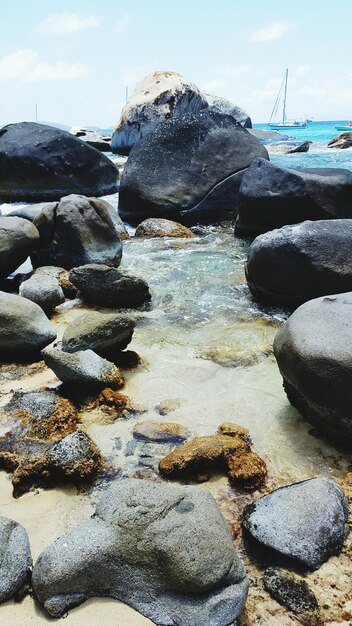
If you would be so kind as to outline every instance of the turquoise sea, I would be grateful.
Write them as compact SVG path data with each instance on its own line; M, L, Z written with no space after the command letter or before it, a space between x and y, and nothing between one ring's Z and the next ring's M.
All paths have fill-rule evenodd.
M308 153L300 153L288 155L278 154L270 154L270 161L284 167L340 167L352 170L352 149L332 149L326 147L329 141L342 133L336 130L335 126L347 126L350 120L336 120L334 121L329 121L309 122L307 129L293 130L289 131L288 136L297 140L308 140L312 142ZM269 130L267 124L254 124L253 127L258 129Z

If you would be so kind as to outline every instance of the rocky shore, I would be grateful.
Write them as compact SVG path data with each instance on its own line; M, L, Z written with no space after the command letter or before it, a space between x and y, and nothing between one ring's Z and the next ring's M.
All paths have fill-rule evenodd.
M272 164L261 141L247 130L251 120L243 110L221 99L207 97L194 85L174 73L154 73L138 86L111 139L115 150L129 153L117 196L119 172L113 162L77 136L37 124L13 124L0 130L1 175L0 200L45 203L8 207L0 219L0 429L0 615L6 624L66 617L69 625L118 622L167 626L256 626L264 623L273 626L347 626L352 618L350 590L351 536L349 529L352 497L350 303L352 296L352 263L350 252L352 173L342 169L285 169Z

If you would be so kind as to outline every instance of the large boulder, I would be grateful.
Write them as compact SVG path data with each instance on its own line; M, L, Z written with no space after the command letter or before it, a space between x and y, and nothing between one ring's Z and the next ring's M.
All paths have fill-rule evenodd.
M323 297L308 301L297 309L277 333L274 343L274 353L284 381L284 386L289 399L302 415L330 437L347 445L352 442L352 416L351 412L352 396L352 361L351 357L352 335L351 313L352 307L352 292Z
M30 570L32 563L28 536L26 530L18 523L6 517L0 517L0 602L7 600L17 592L25 585L29 577Z
M34 223L40 234L40 244L36 252L31 256L33 266L54 265L68 269L89 263L103 263L117 267L120 263L122 254L122 245L118 233L118 229L110 215L111 206L103 200L73 194L62 198L58 204L49 203L34 221Z
M108 596L129 604L159 626L226 626L234 621L245 603L248 587L248 581L242 564L232 542L230 531L211 494L198 487L184 487L152 483L145 480L123 480L114 482L99 501L93 517L56 541L39 556L33 571L33 588L39 601L50 615L57 617L93 596Z
M73 323L69 324L64 333L62 340L62 349L67 352L75 352L83 350L92 350L102 357L113 360L118 353L125 349L132 339L135 323L133 319L127 316L112 314L105 314L94 311L79 316Z
M272 302L295 307L306 301L320 296L352 290L352 220L338 220L307 221L293 226L288 226L265 233L257 237L249 248L246 269L246 279L251 291L255 297L263 298Z
M6 125L0 129L0 201L44 201L57 200L66 195L76 193L91 196L97 196L115 193L117 189L118 172L114 164L97 150L74 137L68 132L42 124L27 122Z
M69 279L72 283L79 291L84 300L88 302L99 306L123 308L132 308L141 306L150 300L151 296L148 285L143 279L130 275L123 274L116 269L105 265L91 264L72 269L69 275Z
M209 110L216 113L220 113L232 116L236 121L246 128L252 128L252 122L250 116L244 110L225 98L209 94L205 94L209 106Z
M56 339L56 333L52 325L41 308L36 304L27 299L17 295L0 292L0 360L5 360L9 359L16 360L21 358L39 354L39 351Z
M344 149L351 148L352 146L352 132L348 131L341 134L333 139L329 142L327 147L330 148L335 148Z
M9 217L0 217L0 277L5 278L19 267L36 248L39 244L39 233L36 227L27 220L19 217Z
M232 215L236 212L239 185L245 170L257 156L268 158L266 149L260 142L230 116L205 111L197 114L185 114L159 123L156 129L139 141L131 152L122 176L119 197L119 212L122 219L131 223L138 223L148 217L164 217L182 222L186 219L194 222L200 218L219 219L224 213Z
M290 485L280 488L263 497L253 504L247 505L243 514L243 524L246 529L254 538L265 546L293 559L296 559L308 567L316 570L332 555L338 554L342 547L345 536L348 517L347 502L345 495L336 482L323 477L319 477Z
M111 133L105 133L102 131L94 131L82 128L72 127L70 133L84 142L102 152L111 152Z
M352 218L352 172L346 169L330 168L313 168L287 169L276 166L264 159L256 159L244 174L239 191L239 204L238 215L235 227L235 235L242 237L251 237L285 225L298 223L307 220L316 220L336 218Z
M128 154L133 146L143 137L156 128L161 121L187 113L195 113L208 107L207 99L193 83L175 72L167 71L156 71L146 77L137 84L130 98L124 107L117 125L111 139L112 151L122 154Z

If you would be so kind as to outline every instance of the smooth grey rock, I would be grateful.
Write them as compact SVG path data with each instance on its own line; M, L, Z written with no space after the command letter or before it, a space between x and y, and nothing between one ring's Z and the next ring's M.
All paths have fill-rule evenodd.
M69 279L79 291L83 299L86 301L99 306L125 308L131 308L140 306L150 300L151 296L148 285L143 279L133 276L123 274L116 269L106 265L90 264L75 268L70 271Z
M26 530L18 523L6 517L0 517L0 602L7 600L17 592L27 581L32 562L28 536Z
M352 290L352 220L329 220L307 221L297 225L287 226L265 233L257 237L249 248L246 267L246 279L252 293L257 297L266 299L272 302L295 307L306 301L320 296Z
M138 141L131 152L122 175L119 196L119 212L122 219L132 224L137 224L149 217L165 218L182 222L194 223L202 219L208 221L217 220L225 215L232 216L237 212L239 186L246 169L256 157L268 158L267 151L258 140L230 116L205 110L195 115L190 113L164 120L150 133Z
M27 299L17 295L0 292L0 360L12 359L13 360L24 357L29 357L36 354L56 338L56 331L41 308L36 304Z
M47 203L43 202L44 203L39 203L27 205L19 208L17 208L7 214L7 217L19 217L23 219L27 219L28 221L33 222L35 218L39 216L39 215L48 204L54 207L57 206L55 202L51 203Z
M39 233L36 227L27 220L17 217L6 217L0 217L0 277L5 278L19 267L35 249L39 243Z
M252 124L250 116L244 110L225 98L214 95L209 94L205 94L209 106L209 110L216 113L220 113L232 116L237 122L246 128L251 128Z
M59 283L59 275L62 269L54 266L44 266L37 269L28 280L21 283L19 290L19 295L36 303L45 311L51 312L50 311L61 304L65 301L65 295Z
M352 218L352 172L346 169L338 168L282 168L262 158L254 160L243 176L239 192L239 200L238 215L235 227L235 235L242 237L253 237L270 230L290 224L294 224L307 220L318 220L342 218Z
M68 269L88 263L105 263L116 267L120 264L122 253L122 246L115 224L110 215L110 205L104 201L98 199L72 194L61 199L59 203L47 205L34 222L40 233L40 245L36 253L31 256L33 266L54 265Z
M318 610L318 604L315 595L309 588L305 580L293 575L289 572L279 568L267 568L263 574L264 586L266 590L272 597L291 611L298 614L307 613L316 613Z
M104 132L88 130L83 128L79 128L73 127L70 131L71 134L83 141L89 145L102 152L111 152L111 134L105 133Z
M291 403L296 407L303 417L311 422L330 439L338 441L348 446L352 441L352 417L351 413L352 397L352 364L349 346L352 346L352 292L310 300L298 308L276 334L274 342L274 352L283 379L286 392Z
M336 482L323 477L319 477L290 485L278 489L263 497L253 504L246 506L243 515L243 524L247 531L257 540L264 545L301 562L310 568L317 569L332 555L336 554L341 550L345 536L348 514L346 497Z
M169 422L164 422L145 420L146 421L137 422L133 428L133 436L134 438L149 442L171 442L175 444L182 444L191 434L187 428L177 423Z
M7 125L0 129L0 201L47 201L58 200L66 195L76 193L91 196L111 194L117 191L118 172L111 160L97 150L63 130L47 125L29 122L23 122Z
M80 316L66 328L62 340L62 349L67 352L75 352L90 349L106 359L113 358L119 352L125 349L132 339L135 323L133 319L127 316L112 314L106 314L95 312L90 312Z
M171 117L175 117L187 113L196 113L201 110L209 108L206 98L194 84L176 72L166 71L157 71L149 75L137 84L131 96L124 107L117 125L112 136L111 143L113 152L126 155L139 140L157 127L160 122Z
M42 354L46 365L53 370L56 375L61 381L70 385L77 385L87 387L122 387L123 381L119 369L112 363L102 358L91 350L78 351L73 353L65 352L57 348L43 350Z
M93 596L109 596L127 603L160 626L227 626L235 620L244 605L248 588L248 581L242 564L233 545L230 532L210 493L198 487L183 487L152 483L145 480L116 480L102 497L92 518L55 542L40 555L35 565L33 575L33 587L39 601L50 615L57 617Z

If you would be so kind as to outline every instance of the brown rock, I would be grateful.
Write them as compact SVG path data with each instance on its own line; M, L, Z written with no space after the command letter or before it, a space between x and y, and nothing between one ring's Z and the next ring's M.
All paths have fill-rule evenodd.
M161 460L159 464L159 470L161 474L170 478L186 476L194 474L203 474L205 470L209 470L209 465L215 466L226 467L226 456L235 454L240 450L249 450L248 446L241 438L223 435L211 435L194 438L195 439L180 446Z
M143 237L147 238L162 237L185 238L194 238L196 236L191 230L179 223L171 220L159 218L148 218L139 224L135 232L135 237Z
M219 433L225 435L239 437L243 439L247 443L251 443L249 431L245 428L235 423L231 422L225 422L220 425L218 429Z
M226 458L229 480L237 486L237 485L250 490L258 488L264 484L267 474L267 470L265 462L256 453L246 450L240 450L234 455L229 454Z
M133 434L134 438L146 441L182 443L184 441L190 436L190 431L182 425L176 423L152 421L147 420L142 422L138 422L133 429Z
M333 139L328 143L328 147L330 148L334 148L345 149L352 147L352 132L347 131L341 134Z

